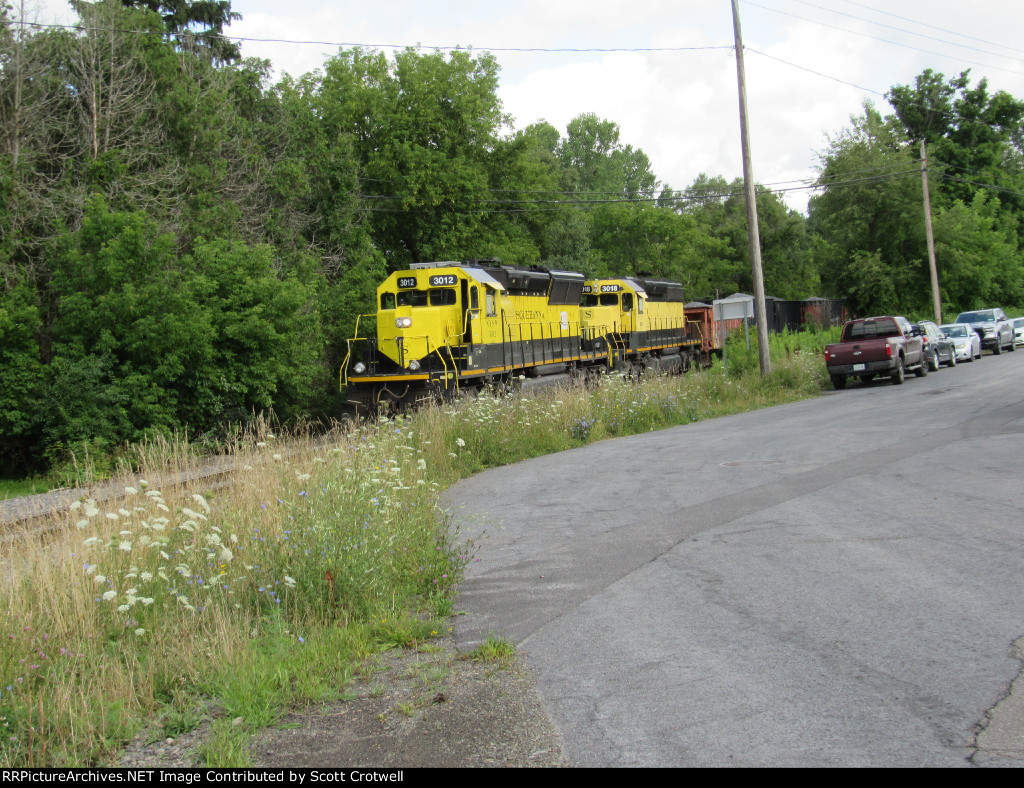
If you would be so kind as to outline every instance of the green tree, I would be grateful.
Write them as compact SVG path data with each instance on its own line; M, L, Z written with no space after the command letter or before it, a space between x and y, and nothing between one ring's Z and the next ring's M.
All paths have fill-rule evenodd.
M42 325L37 292L26 276L11 273L0 282L0 474L23 473L37 466L32 457L32 451L37 443L42 409L42 365L37 337Z
M874 312L913 312L927 307L930 288L926 260L919 170L902 131L885 122L872 105L866 105L863 115L852 119L851 126L830 138L830 147L820 155L818 185L822 192L809 201L809 225L826 243L821 276L830 292L824 294L847 299L847 307L855 314Z
M980 190L969 205L957 200L947 207L938 209L934 220L937 265L939 269L943 312L949 314L970 309L980 309L996 304L1024 304L1024 263L1019 252L1018 221L1014 215L1001 209L999 201Z
M942 177L938 191L946 203L959 199L969 204L979 187L997 190L1002 201L1014 211L1024 207L1024 169L1021 162L1021 131L1024 118L1024 103L1001 90L991 95L986 78L982 79L971 89L968 70L947 81L944 75L928 69L918 76L913 87L904 85L892 87L886 97L894 108L896 117L905 130L907 138L915 142L926 140L931 169Z
M507 121L497 97L498 63L489 55L474 56L464 51L424 54L411 49L396 54L392 63L382 54L354 50L341 52L325 64L323 75L304 79L303 88L328 140L349 137L360 166L360 186L367 203L374 242L385 256L391 269L419 261L477 256L485 223L485 206L489 185L488 157Z
M593 112L576 117L568 124L566 136L561 140L556 152L563 168L563 185L566 189L584 194L590 194L596 199L612 199L617 197L654 199L659 183L650 168L649 158L641 150L619 144L620 130L615 122L599 119Z
M162 17L167 34L172 37L186 50L204 53L216 62L227 63L235 61L241 57L238 45L224 37L224 29L233 21L239 20L243 17L232 10L230 0L120 0L125 7L148 9Z

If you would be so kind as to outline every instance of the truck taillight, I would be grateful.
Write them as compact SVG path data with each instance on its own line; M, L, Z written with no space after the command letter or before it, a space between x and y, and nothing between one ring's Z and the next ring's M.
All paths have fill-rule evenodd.
M886 346L886 353L887 357L891 357L892 355L892 345L887 343Z

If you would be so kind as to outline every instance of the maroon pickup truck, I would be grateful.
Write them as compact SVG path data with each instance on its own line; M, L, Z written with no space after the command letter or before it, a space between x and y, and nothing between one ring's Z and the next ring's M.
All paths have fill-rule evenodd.
M863 381L869 381L877 375L889 376L894 384L902 384L908 370L923 378L928 373L927 360L923 348L923 341L906 318L887 316L853 320L844 325L839 343L828 345L825 350L826 366L835 389L844 389L849 376L857 376Z

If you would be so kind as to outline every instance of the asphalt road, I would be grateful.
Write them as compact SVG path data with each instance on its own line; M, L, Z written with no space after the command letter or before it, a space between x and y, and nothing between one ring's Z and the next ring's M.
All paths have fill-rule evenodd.
M894 385L879 381L799 403L600 444L482 473L447 490L445 502L466 535L485 532L459 599L456 635L464 648L494 632L512 640L538 675L539 691L574 766L911 766L1024 765L1024 679L1010 692L1023 664L1014 643L1024 635L1024 353L987 355L981 360Z

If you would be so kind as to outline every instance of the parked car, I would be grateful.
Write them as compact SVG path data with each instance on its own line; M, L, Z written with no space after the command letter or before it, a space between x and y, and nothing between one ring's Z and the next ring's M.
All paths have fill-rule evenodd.
M966 323L971 325L981 338L983 348L992 350L993 354L999 354L1005 349L1012 351L1015 350L1013 326L1002 310L998 308L986 309L960 313L954 321L956 323Z
M953 342L957 360L971 362L976 358L980 359L982 355L982 349L981 338L971 325L959 323L940 325L940 330Z
M1014 345L1024 345L1024 318L1017 318L1012 321L1014 333Z
M923 321L914 326L915 331L921 335L924 343L924 351L928 361L930 371L937 371L941 365L955 366L957 361L954 343L948 339L934 322L928 321Z
M906 371L913 371L916 376L923 377L928 374L928 364L923 349L923 338L915 333L909 321L903 316L884 316L849 321L844 325L839 342L827 345L825 349L825 359L828 373L835 389L840 390L846 387L848 377L855 376L866 383L877 375L889 376L892 382L898 385L904 382Z

